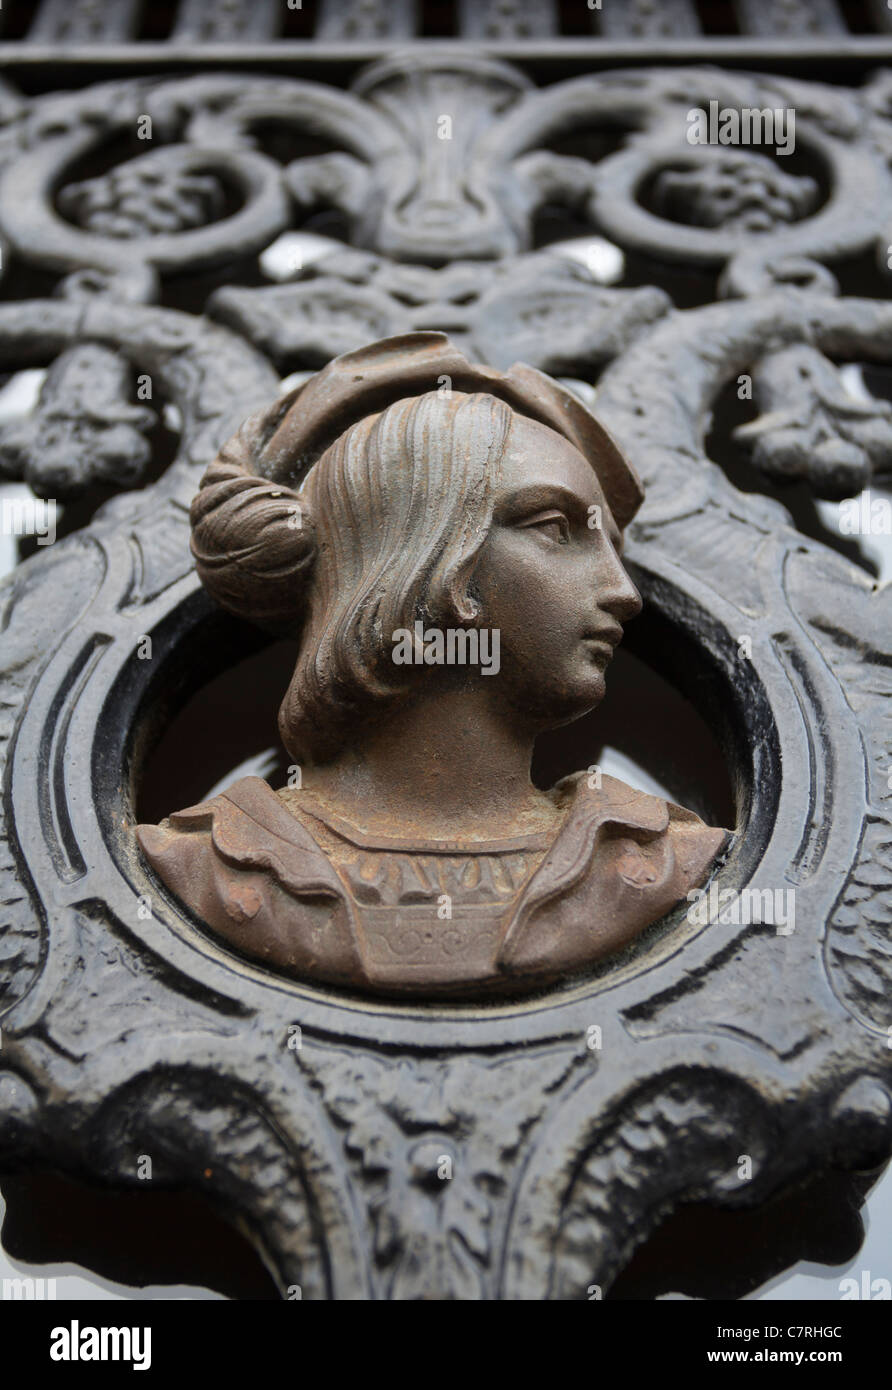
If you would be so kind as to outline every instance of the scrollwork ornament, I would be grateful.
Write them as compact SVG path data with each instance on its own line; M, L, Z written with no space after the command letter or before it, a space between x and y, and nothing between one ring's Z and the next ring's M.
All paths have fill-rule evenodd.
M100 437L131 373L148 372L179 415L179 452L159 478L106 504L88 525L21 565L2 588L0 879L0 1164L30 1162L132 1185L136 1156L151 1150L164 1177L199 1190L253 1232L283 1292L298 1284L306 1298L577 1299L612 1283L638 1244L680 1203L700 1199L731 1208L761 1201L828 1161L858 1170L890 1154L889 878L892 829L889 590L797 528L781 504L735 487L705 448L709 418L727 385L747 373L757 384L748 441L760 466L794 472L818 493L888 476L888 410L851 407L840 391L840 363L892 361L892 313L886 303L846 294L837 262L872 250L888 222L887 105L881 80L852 94L764 76L684 70L605 73L535 89L509 68L452 57L419 72L413 120L444 90L468 94L474 130L440 167L442 220L408 149L403 61L368 70L349 95L299 80L226 76L118 84L14 105L3 128L0 231L17 256L67 278L64 296L0 306L0 356L6 366L58 364L25 438L38 471L54 388L84 353L102 353L117 387L98 413ZM690 911L685 901L614 953L527 996L411 999L270 969L217 939L164 888L137 847L135 789L159 720L260 640L212 607L189 558L189 510L205 470L245 419L280 425L310 369L378 338L440 329L492 379L519 358L572 384L641 473L645 502L629 524L626 563L652 617L653 661L719 730L735 792L736 834ZM715 98L729 106L801 104L801 137L824 172L815 189L784 185L771 227L746 231L709 208L697 227L670 221L671 186L645 207L638 194L684 153L684 111ZM218 288L205 317L151 305L165 274L213 264L228 246L251 255L326 200L346 216L352 243L281 286ZM601 286L552 252L530 252L532 219L555 197L623 250L692 264L722 279L723 300L679 310L658 287ZM170 154L88 184L51 205L48 189L107 129L148 113ZM121 208L151 168L189 191L171 229ZM545 153L562 129L596 125L609 115L619 138L598 160ZM338 152L276 160L262 145L267 124L325 134ZM740 914L742 896L783 894L781 922ZM208 180L234 174L243 202L227 216ZM526 296L533 271L577 316ZM260 480L273 492L301 486L273 463ZM746 1132L753 1173L739 1177L739 1133ZM770 393L781 369L793 383L781 402ZM147 418L122 420L141 439Z

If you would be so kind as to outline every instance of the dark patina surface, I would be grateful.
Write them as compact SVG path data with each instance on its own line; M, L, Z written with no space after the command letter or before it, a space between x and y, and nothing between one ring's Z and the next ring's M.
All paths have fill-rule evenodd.
M888 1156L892 1132L889 950L892 813L889 724L890 596L871 576L859 543L818 524L815 498L889 487L890 412L875 395L852 406L842 368L892 364L892 315L888 300L890 76L881 70L852 86L811 80L839 45L816 35L797 47L800 77L695 66L705 42L672 69L614 47L600 59L637 67L580 74L594 55L449 52L332 51L314 80L233 48L228 70L132 79L133 53L41 96L38 49L4 99L0 216L8 297L0 306L3 369L51 366L39 402L0 449L4 470L46 496L79 498L65 537L21 565L3 589L0 1159L139 1190L140 1156L152 1156L156 1183L199 1190L250 1231L284 1292L299 1284L305 1298L574 1298L605 1290L666 1213L695 1199L743 1210L825 1166L864 1169ZM647 498L628 526L624 563L646 603L624 642L691 701L717 736L733 791L735 842L712 882L720 893L796 891L796 927L789 935L709 906L702 925L677 909L580 975L513 999L402 1000L285 976L237 954L179 908L138 851L135 834L152 749L186 702L261 643L249 622L223 614L200 586L189 552L189 509L207 467L246 416L276 400L285 373L305 373L381 337L440 327L467 359L503 371L519 359L576 385L641 473ZM797 107L801 156L785 166L762 151L685 147L685 111L715 100L724 106ZM257 284L256 259L279 233L319 215L347 241L281 283ZM543 242L598 233L626 256L613 284ZM888 61L889 49L847 39L848 73ZM733 823L697 801L697 768L674 797L714 824ZM149 820L236 775L224 748L206 789L159 805ZM151 430L135 383L147 375L153 385ZM769 64L742 39L736 67ZM443 111L456 116L453 145L435 134ZM145 114L155 123L151 151L133 134ZM441 1155L453 1159L452 1182L435 1180ZM104 146L123 135L132 141L120 159ZM341 832L320 799L331 847ZM81 389L100 362L104 390ZM666 785L685 771L671 748Z

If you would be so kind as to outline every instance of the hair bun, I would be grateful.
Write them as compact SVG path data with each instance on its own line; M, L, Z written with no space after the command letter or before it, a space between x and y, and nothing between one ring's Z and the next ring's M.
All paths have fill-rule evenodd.
M191 547L202 584L221 606L238 616L287 635L296 635L303 623L303 593L312 569L316 551L314 527L305 502L293 489L257 476L236 460L257 417L253 417L207 469L191 508Z

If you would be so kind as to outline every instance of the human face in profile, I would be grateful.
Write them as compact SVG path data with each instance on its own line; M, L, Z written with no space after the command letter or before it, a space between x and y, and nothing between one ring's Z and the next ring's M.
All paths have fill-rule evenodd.
M473 573L473 587L482 604L481 624L500 631L501 672L497 683L512 707L539 729L570 722L598 704L605 694L605 670L623 633L623 623L641 611L641 599L621 561L622 537L614 521L593 468L576 448L550 428L519 416L511 428L502 461L490 532L480 551Z

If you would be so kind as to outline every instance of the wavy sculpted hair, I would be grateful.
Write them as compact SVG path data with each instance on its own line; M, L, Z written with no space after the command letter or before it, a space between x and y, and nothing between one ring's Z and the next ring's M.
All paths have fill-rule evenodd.
M290 756L305 763L325 763L345 745L351 726L402 701L413 687L418 671L392 662L392 633L419 620L440 627L474 624L481 614L470 584L474 562L491 526L494 490L514 411L493 395L430 392L398 401L350 426L317 460L298 491L258 476L249 466L257 452L258 422L250 420L208 469L192 508L192 547L202 584L224 608L276 632L300 639L299 657L279 714L279 730Z

